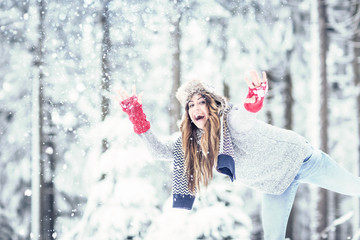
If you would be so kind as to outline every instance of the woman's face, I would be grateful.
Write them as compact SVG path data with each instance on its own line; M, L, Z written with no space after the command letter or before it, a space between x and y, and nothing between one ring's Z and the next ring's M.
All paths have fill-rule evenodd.
M188 113L192 121L198 128L203 129L209 117L209 112L207 104L205 99L202 95L198 94L194 94L190 100L188 104Z

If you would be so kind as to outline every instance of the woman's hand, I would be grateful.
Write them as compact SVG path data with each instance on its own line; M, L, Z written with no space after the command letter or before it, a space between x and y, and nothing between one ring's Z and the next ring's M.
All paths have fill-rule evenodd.
M120 98L116 97L116 98L121 106L123 111L127 114L128 114L130 120L133 124L135 133L140 134L144 133L150 129L150 122L147 120L142 108L142 95L144 94L140 93L137 97L136 93L136 89L134 85L132 88L132 95L130 98L127 92L122 88L117 91Z
M266 90L262 93L258 94L260 98L261 97L265 96L265 95L267 91L267 79L266 72L262 72L262 79L260 79L256 71L251 71L250 73L251 77L251 81L248 77L245 77L245 80L249 88L249 89L258 90ZM255 103L256 101L256 95L252 95L254 96L248 97L245 99L245 103Z
M115 95L116 100L121 104L121 102L129 98L129 94L128 93L125 89L121 88L117 91L117 92L119 96L120 97L116 96ZM132 87L132 96L134 96L136 97L139 104L142 104L142 100L143 92L141 92L137 97L136 92L136 87L134 84Z
M266 73L264 71L262 74L262 78L260 79L256 71L251 71L250 73L251 77L251 81L248 77L245 77L245 81L246 81L249 88L248 94L244 102L244 107L249 111L254 113L258 111L262 108L263 104L263 101L267 92L268 88Z

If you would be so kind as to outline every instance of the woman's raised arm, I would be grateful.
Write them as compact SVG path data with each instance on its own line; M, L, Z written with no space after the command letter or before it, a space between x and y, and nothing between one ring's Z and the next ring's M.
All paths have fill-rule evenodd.
M250 73L251 77L251 81L248 77L245 77L245 81L246 81L249 88L248 90L248 94L244 102L244 106L247 111L252 112L257 112L261 109L263 105L263 101L268 90L267 78L265 72L262 73L262 78L259 77L256 71L251 71Z
M251 71L250 74L251 78L245 76L245 80L248 86L248 93L244 102L243 106L234 106L231 111L229 115L228 122L231 128L238 132L242 132L247 131L251 129L255 121L256 117L256 112L260 111L263 106L263 102L268 89L266 74L267 73L263 72L261 80L256 71Z
M174 143L169 141L165 142L160 141L150 130L150 122L146 118L146 116L142 108L142 99L143 93L136 95L136 88L134 85L132 88L132 96L129 96L126 90L122 88L117 91L118 95L117 100L121 106L123 111L128 114L130 120L133 124L134 128L134 132L138 134L142 139L150 151L154 158L168 159L172 159L173 155L173 147Z
M134 130L135 133L140 134L144 133L150 129L150 123L146 118L146 116L143 111L141 101L142 103L142 93L137 96L136 94L136 90L135 86L133 86L132 95L130 98L128 94L124 89L121 88L118 92L120 99L118 99L123 111L128 114L130 120L133 124Z

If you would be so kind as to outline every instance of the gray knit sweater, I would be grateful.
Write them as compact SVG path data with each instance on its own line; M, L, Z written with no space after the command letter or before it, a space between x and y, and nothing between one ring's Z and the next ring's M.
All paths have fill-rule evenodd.
M279 128L268 124L255 118L255 114L248 112L242 107L234 107L229 115L228 122L234 147L236 172L237 179L246 185L266 193L273 194L280 194L284 192L291 183L299 170L305 158L312 154L312 148L306 139L294 132L289 130Z
M250 187L270 194L280 194L284 192L291 183L299 170L304 159L312 153L312 148L306 139L294 132L276 127L256 119L256 114L246 111L243 106L235 107L230 111L227 121L229 128L234 150L235 162L235 171L237 180ZM156 158L162 158L173 159L174 142L162 143L150 130L140 135L150 150Z

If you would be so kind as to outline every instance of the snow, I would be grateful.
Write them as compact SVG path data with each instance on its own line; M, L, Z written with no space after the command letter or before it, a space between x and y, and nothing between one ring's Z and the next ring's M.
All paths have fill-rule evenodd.
M287 70L293 79L293 128L317 146L319 133L318 121L319 101L317 48L317 23L311 15L315 9L309 0L293 3L276 0L266 1L191 0L185 1L110 1L109 15L111 47L106 54L109 59L110 92L101 92L103 31L101 20L104 1L47 1L45 15L45 36L42 67L37 67L34 63L37 58L39 14L38 1L16 1L4 0L0 6L0 167L0 224L6 224L11 229L12 239L29 239L31 222L37 223L36 216L39 190L38 159L43 158L46 180L54 184L55 229L51 234L52 239L226 239L253 239L261 234L260 205L261 195L240 185L235 186L227 179L216 174L211 184L196 200L192 212L171 208L172 162L151 158L149 152L133 131L132 125L123 113L114 97L121 86L128 90L135 83L139 92L144 92L143 107L153 131L163 139L174 139L179 133L169 136L169 105L173 74L172 63L174 50L169 33L175 29L171 22L181 15L180 38L181 81L191 78L208 79L217 89L224 90L223 82L230 85L230 102L239 103L246 97L247 87L243 79L249 70L267 71L270 75L268 98L258 118L267 122L271 115L273 124L282 127L284 123L284 77ZM330 93L329 139L330 153L341 165L357 174L359 173L356 98L360 90L359 86L354 86L352 64L353 54L351 38L358 15L346 2L332 1L328 7L330 29L334 29L330 36L327 64ZM307 237L316 215L315 208L316 192L305 188L300 193L295 231ZM335 225L354 239L360 239L359 222L359 199L344 198L340 201L339 214L354 213L334 221ZM43 91L45 99L41 99L43 118L37 120L37 82L40 68L43 73ZM101 95L110 99L109 114L101 121ZM44 138L41 143L38 134L41 119ZM109 148L103 154L101 143L106 138Z

